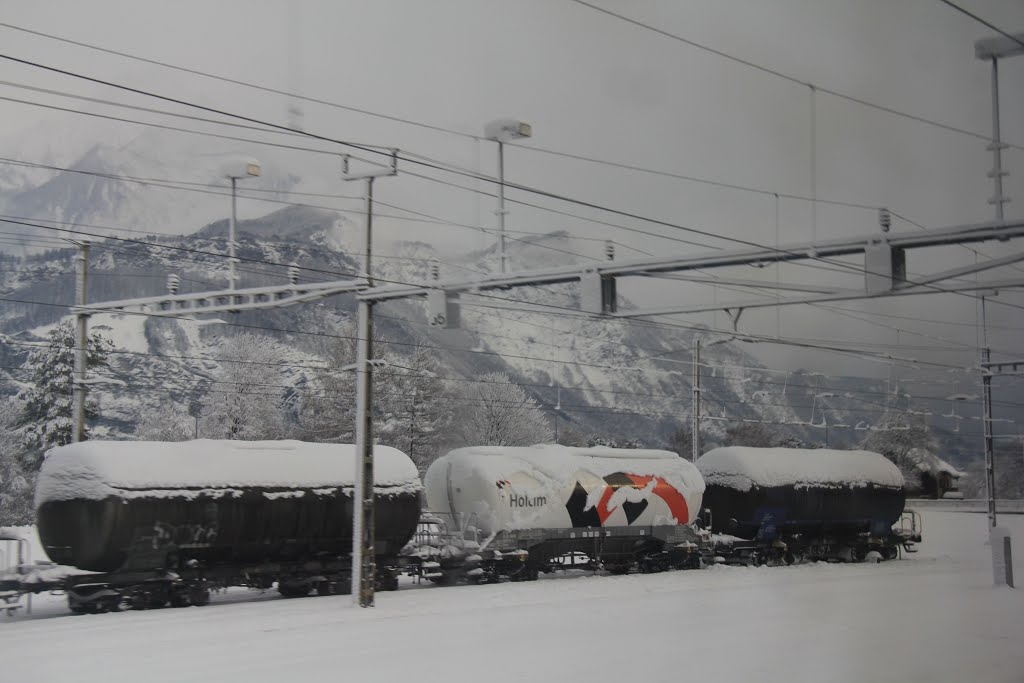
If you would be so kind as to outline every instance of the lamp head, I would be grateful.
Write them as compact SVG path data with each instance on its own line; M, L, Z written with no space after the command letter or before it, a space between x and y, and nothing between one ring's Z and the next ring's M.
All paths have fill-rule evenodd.
M239 179L250 177L259 177L261 174L261 166L257 160L250 158L231 159L222 166L222 175L225 177Z
M530 138L532 135L532 126L528 123L511 119L499 119L491 122L485 125L484 132L485 139L501 142L505 142L518 139Z

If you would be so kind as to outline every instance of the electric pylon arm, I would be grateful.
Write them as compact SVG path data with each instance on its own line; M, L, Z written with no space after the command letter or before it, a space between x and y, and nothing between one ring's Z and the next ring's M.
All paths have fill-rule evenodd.
M203 313L211 313L274 308L312 301L339 294L359 291L366 288L367 284L363 278L311 284L293 284L190 294L165 295L93 304L83 307L84 312L91 313L126 311L144 311L151 314L175 317Z
M590 266L572 265L545 270L489 275L472 280L435 281L429 285L389 285L368 288L357 294L360 300L374 303L407 298L425 297L429 299L432 316L443 316L443 326L451 326L451 301L459 295L521 287L580 282L581 314L629 317L841 301L981 289L1023 287L1024 280L1019 279L985 283L981 285L949 283L951 279L1024 260L1024 253L1009 255L963 267L910 279L906 278L906 253L914 249L967 244L1024 237L1024 221L1014 220L965 225L900 234L872 234L824 241L786 244L776 248L758 247L682 256L606 262ZM864 255L864 287L856 289L803 286L793 287L810 295L785 298L763 298L717 304L628 311L618 311L616 288L618 278L663 276L683 278L688 276L674 274L738 266L831 259L859 254ZM851 266L851 274L859 270Z

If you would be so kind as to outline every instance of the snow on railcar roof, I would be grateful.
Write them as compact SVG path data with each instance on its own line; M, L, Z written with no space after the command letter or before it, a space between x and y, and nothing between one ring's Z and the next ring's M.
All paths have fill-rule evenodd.
M745 491L753 486L766 487L797 485L830 485L863 486L871 484L882 486L901 487L905 484L898 468L883 456L875 452L855 450L805 449L736 447L723 447L711 450L700 457L696 464L708 485L718 485Z
M185 491L238 489L252 487L281 489L353 487L355 475L355 445L310 443L292 440L270 441L199 440L180 442L115 441L92 440L48 450L37 484L36 503L73 499L103 499L107 497L180 496ZM407 455L397 449L378 445L374 449L375 488L379 491L421 490L417 469Z
M604 476L618 472L628 472L638 475L666 476L671 472L677 484L689 489L703 491L704 487L700 474L691 462L670 451L650 449L626 449L601 446L593 447L571 447L555 444L540 444L526 447L496 446L474 446L455 449L440 458L440 462L460 462L479 472L487 472L497 480L516 468L532 469L554 480L569 480L583 466L597 476Z
M587 447L574 447L555 444L538 444L531 446L473 446L454 449L448 454L471 454L475 456L498 456L530 459L537 458L552 458L572 456L621 459L679 459L676 453L658 449L643 449L615 448L603 446Z

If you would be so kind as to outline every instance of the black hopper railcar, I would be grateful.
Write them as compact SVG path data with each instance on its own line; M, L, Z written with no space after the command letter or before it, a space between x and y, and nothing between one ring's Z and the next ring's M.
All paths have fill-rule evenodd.
M52 561L91 573L66 577L56 586L39 583L38 590L60 588L67 592L70 610L78 612L207 604L211 588L231 586L273 587L285 596L346 592L350 589L355 455L353 445L307 443L296 441L251 442L199 440L181 443L92 441L51 449L43 464L36 491L38 535ZM391 447L375 446L376 535L378 590L397 589L396 557L415 531L420 512L421 485L415 466L405 454Z
M901 550L915 552L915 544L921 541L919 517L912 511L905 511L904 481L899 469L883 456L874 452L815 449L724 447L706 452L696 463L705 480L704 507L706 525L714 532L714 554L728 563L758 564L809 561L855 561L895 559Z

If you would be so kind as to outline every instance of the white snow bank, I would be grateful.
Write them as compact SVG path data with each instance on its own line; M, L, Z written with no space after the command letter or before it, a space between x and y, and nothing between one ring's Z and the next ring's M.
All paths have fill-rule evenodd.
M353 488L355 475L355 446L351 444L319 444L296 441L252 441L197 440L188 442L90 441L54 448L47 452L37 483L36 503L75 499L101 500L111 496L123 498L148 497L190 497L202 492L212 495L240 495L243 488L304 489ZM374 447L374 488L377 493L417 492L422 489L416 468L407 455L396 449L379 445Z
M793 485L798 486L865 486L870 484L889 487L901 487L905 484L902 475L897 467L880 454L867 451L851 450L724 447L711 450L699 458L696 464L708 485L719 485L746 492L754 485L762 488Z

